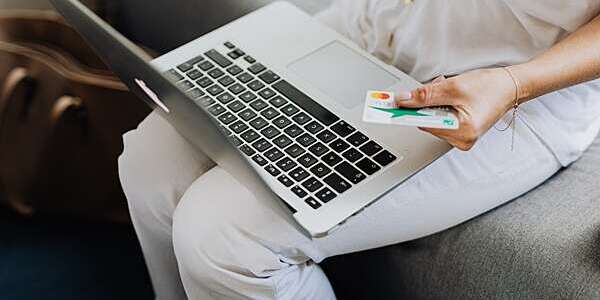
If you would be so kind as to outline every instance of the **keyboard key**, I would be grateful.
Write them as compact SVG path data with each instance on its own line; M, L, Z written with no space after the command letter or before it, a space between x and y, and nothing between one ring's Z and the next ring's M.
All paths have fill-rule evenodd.
M207 107L215 103L216 101L210 97L208 96L206 96L201 98L197 101L201 106L206 107Z
M331 127L332 132L333 131L342 137L345 137L354 132L356 129L342 120Z
M258 93L263 99L267 100L275 96L276 95L274 91L273 90L269 88L266 88L264 89Z
M365 158L355 164L357 167L368 175L372 175L377 172L381 169L376 163L371 160L367 158Z
M225 90L218 85L215 84L211 86L207 89L207 92L213 96L216 96L224 91Z
M219 83L225 87L226 87L234 83L235 81L232 77L228 76L224 76L218 80Z
M259 130L263 128L268 125L268 122L264 119L260 117L257 118L253 120L249 123L254 129Z
M340 176L334 173L326 177L324 180L325 183L339 193L342 193L346 191L351 188L351 184Z
M218 104L216 104L208 109L208 112L214 116L217 116L225 112L226 110L225 108Z
M267 69L266 68L263 64L257 63L248 68L248 69L251 73L255 74L255 75L260 73Z
M239 58L240 57L239 53L234 50L234 51L229 52L227 55L232 59L234 59L234 60Z
M307 198L305 201L311 208L316 209L317 209L322 206L321 205L318 201L311 197Z
M243 83L247 83L251 81L254 77L246 72L244 72L237 76L237 79Z
M317 133L317 138L321 140L322 142L327 143L331 142L332 141L336 138L335 134L328 130L325 130L318 134Z
M250 104L251 107L257 111L260 111L268 107L268 104L265 102L261 100L256 100Z
M281 114L276 110L272 108L269 108L264 110L261 113L262 116L269 120L271 120L275 118Z
M291 144L293 141L288 137L284 135L280 135L280 136L274 139L273 142L276 145L280 148L284 148Z
M273 162L275 162L282 158L285 155L281 151L275 148L273 148L264 153L264 154L266 158Z
M301 167L297 167L296 169L292 170L289 174L290 177L297 182L303 181L305 179L309 176L310 176L308 172Z
M296 139L296 141L300 144L305 147L307 147L311 145L317 141L316 139L309 134L307 132Z
M193 64L185 63L184 63L180 65L176 68L178 69L182 72L187 72L193 68Z
M186 73L186 76L192 80L195 80L203 76L202 72L196 69L194 69Z
M244 110L238 114L244 121L249 121L256 117L257 115L253 110L249 109L246 109Z
M295 158L305 153L306 152L303 148L296 144L294 144L285 149L285 152L291 156L291 157Z
M346 139L348 142L356 147L358 147L365 143L369 140L369 138L360 132L355 132L355 133L351 135Z
M273 83L273 88L300 107L301 107L308 113L325 125L328 126L338 121L340 117L338 117L332 113L308 96L284 80L281 80L274 84Z
M262 130L261 133L261 134L269 139L271 139L277 136L281 133L278 129L273 126L268 126L268 127Z
M304 128L308 131L313 134L316 134L324 129L324 127L317 122L315 121L313 121L305 126Z
M229 109L236 113L242 110L247 107L240 101L238 99L227 106ZM222 94L224 95L226 94ZM222 95L221 96L218 97L221 97Z
M326 164L330 166L334 166L341 162L343 159L338 155L331 151L331 152L328 153L321 158Z
M228 73L234 76L235 76L243 72L243 68L242 70L239 66L236 65L234 65L226 69Z
M329 150L325 145L319 142L309 147L308 150L313 154L318 157L319 157L328 152Z
M246 91L246 92L241 94L239 97L241 99L245 102L248 103L258 98L255 94L250 91Z
M302 184L303 187L310 192L314 192L323 187L323 183L320 182L320 181L313 177L308 178L310 179L305 180Z
M224 72L219 69L216 69L216 68L207 73L209 74L208 75L214 79L220 78L220 77L224 75Z
M290 120L283 116L281 116L273 120L273 122L278 128L283 129L293 123Z
M291 159L286 157L277 162L276 165L279 168L283 171L286 172L297 166L297 163L292 160Z
M245 59L248 63L253 64L257 61L252 57L247 55L247 56L244 57L244 61Z
M201 97L205 95L205 93L201 90L198 88L194 88L194 89L187 91L187 95L191 97L192 99L196 99Z
M272 71L270 70L266 72L265 72L259 76L258 77L265 82L265 83L270 84L280 79L280 77Z
M353 163L357 161L363 157L364 155L359 151L353 148L351 148L342 154L343 157L349 161Z
M313 156L312 155L307 153L307 154L302 155L299 159L298 157L298 162L305 167L308 168L317 163L317 159Z
M374 155L383 149L380 145L373 141L369 141L369 142L359 148L362 152L369 156L373 156Z
M329 145L332 149L338 153L341 153L348 149L350 146L348 143L341 139L337 139L329 144Z
M294 120L297 124L302 125L303 125L312 120L306 113L302 112L301 112L297 114L291 119Z
M198 56L189 60L190 61L187 61L188 64L195 65L205 60L205 58L201 55L199 56Z
M284 113L284 114L288 116L293 116L300 110L293 105L289 104L287 105L280 110Z
M229 126L229 127L234 133L238 134L243 132L249 128L246 124L240 121L237 121Z
M288 177L284 175L280 176L278 179L279 183L280 181L284 186L288 187L292 186L294 184L292 180Z
M249 143L251 143L258 139L260 136L256 131L252 130L247 130L249 131L244 132L241 136L242 139Z
M248 86L251 90L256 91L260 90L266 86L261 82L257 80L254 80L248 84Z
M265 169L270 175L274 176L278 176L280 173L281 175L281 171L276 168L276 167L272 165L269 165L265 167Z
M264 138L261 138L253 143L252 146L257 150L260 152L264 152L274 146Z
M298 186L296 186L291 189L293 193L297 195L299 198L303 198L309 195L308 194L308 193L300 187Z
M295 138L300 135L304 133L304 132L301 128L296 125L291 125L284 130L284 132L290 136L290 137Z
M338 173L339 173L345 178L351 182L351 183L356 184L360 182L366 178L366 175L365 175L357 169L347 162L343 162L334 168Z
M397 157L388 151L386 149L375 156L373 158L376 162L383 166L386 166L397 159Z
M187 81L181 81L177 83L177 85L181 90L186 91L190 89L194 88L194 84L192 82L185 80Z
M170 79L171 81L176 82L181 80L184 79L184 76L174 69L171 69L164 73L164 75Z
M257 152L249 146L247 145L243 145L239 148L240 150L240 151L249 156L251 156L255 154Z
M237 95L245 91L246 91L246 87L238 83L236 83L228 88L228 90L232 92L233 94Z
M224 43L224 46L228 48L229 49L234 49L235 47L236 46L232 43L228 41Z
M215 67L214 64L209 61L205 61L197 66L203 71L207 71Z
M265 166L268 162L265 158L258 154L252 157L253 161L257 163L257 164L261 166Z
M288 103L288 101L283 98L284 97L278 96L269 101L270 104L277 108L278 108Z
M220 121L226 125L230 124L238 119L237 118L237 117L231 113L227 112L228 113L223 114L218 117L219 121Z
M217 100L223 104L227 104L234 100L235 99L234 96L229 93L223 93L217 97ZM239 102L238 100L237 102Z
M321 178L325 176L331 172L331 169L326 166L326 165L322 163L319 163L310 169L311 173L312 173L319 178Z
M213 84L214 82L208 77L204 77L196 81L196 82L200 87L205 88Z
M220 66L224 68L229 66L233 63L227 58L215 50L213 48L204 54Z
M328 188L323 188L323 189L316 193L315 195L321 202L326 203L330 201L336 197L337 195L332 191Z

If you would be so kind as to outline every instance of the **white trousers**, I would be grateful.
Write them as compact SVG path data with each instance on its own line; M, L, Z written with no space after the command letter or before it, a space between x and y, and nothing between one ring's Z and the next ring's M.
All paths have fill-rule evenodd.
M233 178L185 140L159 116L152 114L135 130L124 136L125 149L118 162L121 180L130 205L132 219L140 241L158 299L172 300L183 299L335 299L334 293L324 273L317 264L325 258L351 252L380 247L426 236L456 225L517 197L545 181L561 167L556 158L532 132L520 123L515 138L515 150L511 151L511 133L492 130L469 152L452 151L360 213L331 235L324 238L310 239L296 230L287 212L272 199L257 199Z

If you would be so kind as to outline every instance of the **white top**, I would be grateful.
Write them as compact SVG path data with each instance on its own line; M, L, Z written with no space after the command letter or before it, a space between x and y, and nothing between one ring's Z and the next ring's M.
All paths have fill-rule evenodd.
M518 64L529 60L561 40L600 13L600 0L415 0L408 4L403 0L335 0L332 7L320 14L318 18L348 37L384 61L394 65L421 82L427 82L440 75L456 75L473 69ZM600 128L600 81L595 81L546 95L523 105L521 112L522 119L550 148L564 166L576 160L595 138Z

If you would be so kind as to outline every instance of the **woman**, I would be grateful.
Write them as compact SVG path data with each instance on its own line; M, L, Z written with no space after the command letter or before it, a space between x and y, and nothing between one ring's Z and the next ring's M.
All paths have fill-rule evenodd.
M600 0L546 0L542 1L490 0L455 1L339 0L318 18L383 60L396 66L421 82L439 79L411 93L399 104L409 107L451 105L460 117L461 129L456 131L423 129L458 147L388 194L328 237L312 240L301 234L273 199L258 199L200 152L192 147L163 120L152 114L136 131L125 135L125 150L119 162L122 182L129 201L132 216L159 299L335 299L334 293L318 263L327 257L411 240L449 228L517 197L543 182L561 168L576 160L592 141L600 129L600 82L580 83L600 77ZM500 131L509 125L515 125L514 130ZM439 75L456 75L447 80Z

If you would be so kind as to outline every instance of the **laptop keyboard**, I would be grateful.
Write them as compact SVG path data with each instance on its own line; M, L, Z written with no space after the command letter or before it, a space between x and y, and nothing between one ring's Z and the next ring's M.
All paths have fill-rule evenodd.
M327 203L395 161L397 157L341 119L239 48L230 42L225 42L226 54L213 49L164 73L201 106L217 119L223 132L238 149L311 207L317 209ZM242 60L247 63L239 64ZM241 67L249 64L247 68Z

